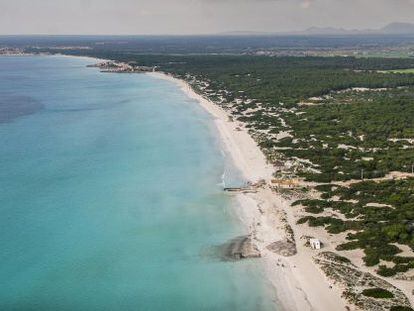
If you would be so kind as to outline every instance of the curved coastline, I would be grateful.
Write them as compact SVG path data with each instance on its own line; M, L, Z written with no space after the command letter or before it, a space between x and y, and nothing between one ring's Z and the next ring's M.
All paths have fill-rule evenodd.
M265 179L266 185L251 193L233 193L236 203L235 212L245 226L246 230L253 238L260 250L268 279L276 290L277 299L276 310L291 310L360 310L353 305L349 305L342 295L344 288L334 284L329 280L314 261L315 252L305 247L298 238L296 244L298 253L291 257L287 257L276 254L270 249L271 245L288 240L290 235L286 233L286 225L291 225L292 234L299 238L309 232L295 225L295 215L290 207L293 201L274 191L270 187L273 170L272 166L267 163L265 157L258 146L242 123L232 121L229 114L217 104L194 91L188 82L161 71L144 73L156 79L167 80L177 85L185 94L203 107L213 118L213 124L219 133L217 141L221 142L226 155L230 156L232 164L239 169L246 180L253 182ZM104 61L106 60L85 56L58 55L64 57L84 58L94 61Z
M148 310L162 310L169 305L172 309L189 310L198 308L252 310L272 310L273 303L262 289L261 276L264 270L251 260L233 264L201 256L200 251L211 245L217 245L244 232L243 226L237 219L229 199L217 184L223 171L222 147L210 115L183 94L176 85L140 75L105 75L84 66L91 61L67 60L46 57L23 60L22 66L10 66L11 73L18 69L36 72L28 63L54 74L38 74L47 78L36 82L34 92L46 88L57 91L56 95L45 92L38 99L45 104L46 111L6 125L2 141L10 142L2 153L2 163L14 163L13 150L28 150L23 162L19 158L16 166L10 165L4 175L20 175L30 182L40 184L34 176L40 176L47 187L43 196L35 192L27 193L19 181L10 178L1 199L6 207L11 203L19 207L5 210L5 219L15 219L9 224L18 231L6 230L2 244L5 256L11 262L4 261L4 280L9 279L1 292L3 305L18 305L22 299L44 306L55 303L62 308L90 307L111 308L122 298L122 306L139 305ZM22 272L28 265L36 277L25 270L24 277L32 280L29 284L21 281L13 273L16 266ZM49 243L49 239L37 239L39 235L59 237L56 243ZM102 103L102 109L75 109L95 106ZM18 198L9 201L9 194L20 193ZM32 91L23 84L21 89L16 87L15 91ZM12 285L20 290L10 297ZM52 183L59 175L55 169L66 177ZM41 289L41 293L35 293L26 286ZM45 265L42 254L52 257ZM42 243L46 244L40 255L36 255ZM226 161L233 167L230 158L226 156ZM86 269L79 271L78 262ZM72 242L82 241L74 248ZM33 172L23 166L36 168ZM14 218L14 210L21 214Z
M274 242L286 239L285 223L294 221L292 216L289 212L290 202L267 187L257 189L256 193L233 193L236 203L235 212L245 226L246 230L253 238L261 254L261 263L263 263L267 279L275 290L277 300L274 305L276 309L289 310L344 310L347 304L341 295L341 288L334 287L314 263L308 249L292 257L286 257L276 254L268 249L268 246ZM203 107L212 117L225 151L230 156L233 163L246 180L254 183L264 179L269 184L275 168L267 162L265 156L247 130L241 123L233 122L226 111L208 99L194 91L190 84L167 73L159 71L143 73L156 79L167 80L177 85L185 94ZM82 56L83 58L98 62L107 60Z
M257 189L256 193L235 193L237 203L236 212L254 240L262 255L261 261L264 266L267 277L276 292L277 304L285 310L345 310L347 303L341 296L341 290L332 286L325 276L312 261L312 256L306 253L299 253L292 257L285 257L274 253L267 248L273 242L287 239L284 228L287 220L292 220L289 212L290 202L267 187ZM272 165L268 164L263 153L243 125L232 121L226 111L211 101L194 91L187 82L162 72L145 73L155 78L171 81L181 88L186 95L197 102L209 113L213 116L215 125L225 149L231 157L234 164L248 181L253 182L265 180L267 184L270 183L274 169Z

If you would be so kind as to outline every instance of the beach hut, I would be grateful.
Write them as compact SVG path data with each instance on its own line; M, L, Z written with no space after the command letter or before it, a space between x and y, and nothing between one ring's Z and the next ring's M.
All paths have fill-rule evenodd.
M275 184L277 187L282 188L294 188L298 186L298 180L296 179L272 179L272 184Z
M321 241L318 239L311 238L309 242L312 249L317 250L321 249Z

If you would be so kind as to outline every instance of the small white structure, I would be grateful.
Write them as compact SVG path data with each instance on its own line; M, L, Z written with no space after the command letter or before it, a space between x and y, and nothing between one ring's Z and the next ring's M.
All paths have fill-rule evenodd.
M309 240L310 246L313 249L317 250L321 249L321 241L319 239L315 239L313 238Z

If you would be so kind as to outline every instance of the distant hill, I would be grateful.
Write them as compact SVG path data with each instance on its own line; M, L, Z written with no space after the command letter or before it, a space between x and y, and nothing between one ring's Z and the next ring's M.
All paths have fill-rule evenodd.
M316 27L312 27L302 32L298 32L299 34L312 35L347 35L370 34L396 34L394 35L403 34L414 34L414 24L410 23L400 23L394 22L396 23L391 23L382 28L378 29L369 29L359 30L355 29L351 30L341 28L325 27L327 28Z
M374 34L405 35L410 34L414 35L414 23L406 23L394 22L396 23L391 23L379 29L349 29L330 27L312 27L302 31L288 32L270 32L248 31L240 31L224 32L217 35L230 36L255 36L278 35L365 35Z
M383 33L388 34L414 34L414 24L410 23L391 23L384 27L379 30Z

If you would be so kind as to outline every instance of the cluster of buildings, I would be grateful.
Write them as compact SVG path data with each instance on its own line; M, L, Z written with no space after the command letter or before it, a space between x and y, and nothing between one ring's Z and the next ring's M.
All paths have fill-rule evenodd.
M24 55L25 53L22 49L16 48L4 47L0 47L0 55Z
M127 73L133 73L150 72L155 71L155 67L141 66L137 65L133 63L126 63L110 61L106 61L93 65L88 66L91 67L95 67L99 68L103 72Z

